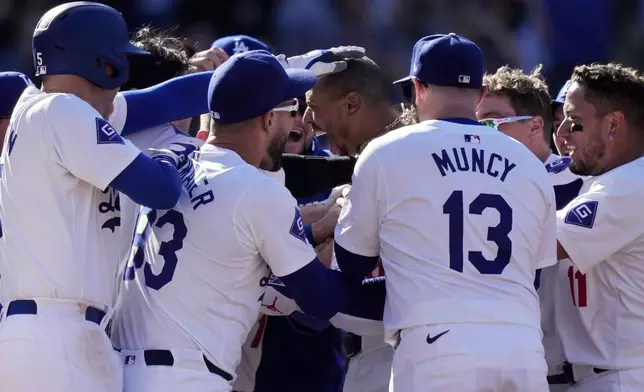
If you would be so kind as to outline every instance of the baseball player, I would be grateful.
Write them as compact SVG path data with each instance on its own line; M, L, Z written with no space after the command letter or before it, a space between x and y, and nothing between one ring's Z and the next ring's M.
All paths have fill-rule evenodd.
M19 72L12 72L0 72L0 140L4 141L10 118L15 105L25 88L29 86L33 86L33 84L27 76Z
M644 211L641 207L644 188L644 138L641 108L644 103L644 79L636 70L616 64L596 64L574 68L572 83L566 94L564 107L565 119L559 131L571 159L570 170L575 174L592 177L586 180L579 195L557 214L557 231L559 264L555 299L555 321L567 362L563 366L563 371L574 385L568 390L576 392L631 392L644 390L644 342L640 336L644 326L644 313L640 310L644 299Z
M288 133L293 125L292 111L297 111L297 98L314 85L316 78L314 72L293 69L285 70L276 57L264 51L250 51L232 57L215 70L209 88L209 105L213 120L210 136L194 161L190 161L180 171L185 190L178 204L171 210L141 209L131 257L125 274L126 284L125 300L114 323L125 360L125 391L154 390L231 391L243 343L257 317L270 268L287 286L302 309L312 316L326 320L347 304L356 285L339 272L330 270L321 264L306 239L300 214L295 201L281 184L259 172L256 168L273 169L278 167Z
M252 50L260 50L271 51L267 44L256 38L246 35L234 35L222 37L216 40L212 43L211 47L215 48L216 47L220 48L230 56Z
M410 75L399 82L412 84L419 124L396 129L370 142L358 158L349 195L344 205L335 234L335 252L340 270L358 280L374 269L380 257L386 276L386 298L384 320L388 342L397 347L394 356L391 387L396 391L547 391L546 366L541 338L538 297L534 287L535 271L556 262L554 245L555 231L555 203L552 185L542 164L527 148L516 141L476 121L476 107L483 94L483 53L474 43L455 34L425 36L414 45ZM418 175L401 175L415 172L418 167L424 168Z
M484 80L486 92L477 109L477 116L480 122L496 127L501 132L514 138L523 144L538 158L543 162L553 184L557 209L563 208L577 196L583 183L583 179L571 173L568 166L572 160L568 157L561 157L552 153L549 146L550 132L553 123L551 103L547 87L538 67L528 76L521 70L503 66L494 73L485 75ZM541 311L541 321L544 345L549 371L548 380L551 392L567 391L568 383L561 371L560 366L564 359L560 341L554 325L554 300L557 264L538 271L536 284L538 288Z
M1 298L4 306L0 331L0 354L3 364L0 376L5 389L15 391L72 390L119 391L122 387L121 361L103 330L112 304L117 256L114 228L118 226L118 205L113 196L119 190L141 204L162 208L174 205L179 196L181 185L176 166L182 157L170 152L161 153L152 161L119 134L156 124L144 107L165 100L163 91L140 91L130 98L116 93L128 77L128 63L124 56L147 54L129 43L127 28L121 14L109 6L88 2L73 2L54 7L42 17L34 32L33 53L37 74L43 77L42 91L32 86L25 88L13 111L0 162L3 170L0 185L0 218L2 222L0 249ZM105 119L114 111L113 124ZM190 113L178 110L181 119Z

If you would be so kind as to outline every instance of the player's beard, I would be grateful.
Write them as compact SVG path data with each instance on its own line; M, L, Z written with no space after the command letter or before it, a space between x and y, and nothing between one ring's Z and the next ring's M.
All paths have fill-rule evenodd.
M568 169L574 174L584 176L598 175L603 173L596 173L597 168L605 153L605 145L600 139L588 139L588 145L583 150L581 159L576 159L577 150L573 154L571 163ZM579 146L575 147L579 150Z
M261 165L264 166L270 166L268 167L261 167L262 169L270 171L277 171L282 168L281 161L281 157L284 152L286 144L288 140L288 133L278 132L280 133L276 133L275 137L271 140L267 149L266 156L267 165Z

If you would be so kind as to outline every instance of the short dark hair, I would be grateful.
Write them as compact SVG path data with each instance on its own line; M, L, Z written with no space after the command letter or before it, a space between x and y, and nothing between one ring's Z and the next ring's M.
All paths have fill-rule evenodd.
M144 26L133 33L131 41L134 45L151 53L149 56L133 56L129 57L130 75L128 80L121 90L128 90L133 88L140 89L146 88L163 82L175 77L192 72L189 60L195 53L197 49L185 39L172 36L172 30L162 31L149 26Z
M392 90L392 82L375 62L367 57L356 59L344 59L347 63L347 68L340 72L323 76L319 80L322 88L339 98L351 92L356 92L366 99L376 103L385 102L389 104Z
M625 119L629 126L644 131L644 77L635 69L614 63L600 64L583 65L575 67L571 80L584 87L585 99L595 106L597 116L600 117L614 111L621 111L624 115Z
M484 83L489 94L506 96L509 100L510 104L517 115L528 115L539 116L543 118L543 132L545 141L550 145L551 130L553 126L553 113L551 105L551 99L548 88L544 78L541 73L542 66L539 65L528 75L521 70L512 68L508 66L502 66L493 74L486 74L484 77Z

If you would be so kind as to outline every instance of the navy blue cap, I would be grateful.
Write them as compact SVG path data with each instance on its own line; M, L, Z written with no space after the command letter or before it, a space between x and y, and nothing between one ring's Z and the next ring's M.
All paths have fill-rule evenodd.
M481 50L476 44L469 40L453 33L446 34L436 34L422 38L414 45L411 62L410 75L393 83L403 83L408 82L415 77L420 83L442 86L470 88L481 88L483 84L483 78L485 70L483 54Z
M234 55L215 70L209 84L208 93L209 106L213 120L221 124L230 124L242 122L263 115L283 102L303 95L315 85L317 78L312 71L301 69L291 69L285 70L276 57L264 50L256 50Z
M559 91L555 99L551 100L553 104L563 104L565 103L565 99L567 92L570 87L573 81L569 80L562 86L562 87Z
M32 84L27 76L19 72L0 72L0 117L10 117L15 106L19 98L26 87Z
M270 51L269 47L263 42L253 37L245 35L234 35L220 38L214 41L211 46L212 47L216 46L221 48L230 56L252 50L261 50Z

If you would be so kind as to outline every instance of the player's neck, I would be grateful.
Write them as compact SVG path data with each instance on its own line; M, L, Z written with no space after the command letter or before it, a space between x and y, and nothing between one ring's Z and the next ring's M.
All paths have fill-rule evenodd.
M448 104L446 105L437 105L418 112L418 117L420 122L428 120L444 119L449 118L460 118L477 121L475 107L471 107L471 105Z
M111 94L106 90L100 89L89 82L83 79L73 75L53 75L44 80L42 86L42 90L46 93L57 93L70 94L74 95L87 103L100 113L103 118L107 119L113 109L112 103L114 98L115 93Z
M237 135L218 135L216 136L211 132L205 143L221 148L224 148L232 151L236 153L247 163L258 168L263 158L264 153L257 149L257 143L248 143L248 139L241 138Z
M552 151L549 146L545 145L545 143L538 147L533 150L533 152L537 158L541 160L541 162L545 163L549 158L552 154Z

